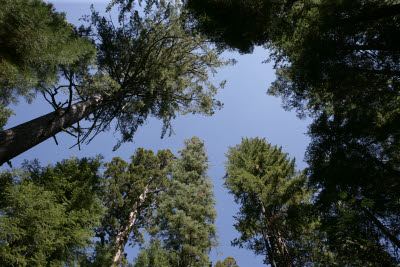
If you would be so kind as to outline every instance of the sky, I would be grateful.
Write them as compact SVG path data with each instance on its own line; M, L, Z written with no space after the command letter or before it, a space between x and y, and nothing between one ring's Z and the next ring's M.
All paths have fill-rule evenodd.
M263 266L263 256L255 256L253 252L244 248L231 247L230 242L239 235L233 227L234 221L233 217L238 210L233 198L223 186L225 154L230 146L238 145L243 137L257 137L264 138L273 145L282 146L284 152L288 152L291 158L295 157L298 170L307 167L303 161L305 151L310 139L306 135L308 125L310 121L298 119L295 113L286 111L281 107L281 100L266 94L268 87L275 77L272 63L262 65L262 61L268 58L268 51L257 47L252 55L242 55L232 52L227 52L222 55L226 58L235 58L239 63L220 70L213 78L216 82L227 80L226 86L218 93L217 98L224 103L223 109L216 111L213 116L187 115L178 117L172 123L175 134L161 138L162 123L155 119L150 119L136 132L133 142L124 144L116 151L111 151L120 135L111 131L99 135L88 145L83 145L79 151L77 147L70 149L76 140L64 133L57 134L58 147L52 138L11 160L14 167L19 167L24 160L32 160L36 158L44 165L50 164L72 156L81 157L90 157L102 154L106 162L117 156L127 161L137 148L141 147L155 151L163 149L169 149L175 154L182 148L184 139L197 136L204 141L208 154L210 167L208 174L214 185L214 190L217 203L216 208L218 215L216 222L220 245L211 251L210 258L214 264L218 261L230 256L234 257L241 267L251 266L252 267ZM103 12L108 1L102 0L51 0L57 11L66 13L68 21L77 25L82 23L78 20L82 15L89 14L92 3L99 12ZM5 128L7 129L52 111L51 106L39 97L30 105L22 101L13 108L16 115L11 118ZM129 262L137 255L138 248L128 248L127 252Z

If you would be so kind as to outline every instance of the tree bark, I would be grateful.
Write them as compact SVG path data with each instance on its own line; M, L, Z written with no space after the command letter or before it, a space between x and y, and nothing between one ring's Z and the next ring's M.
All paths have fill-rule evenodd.
M136 204L134 208L130 213L129 216L128 225L122 226L115 239L116 250L113 256L113 260L112 267L116 267L120 257L124 250L124 248L128 240L133 227L137 219L139 212L140 207L142 206L146 199L147 194L149 190L148 186L146 186L144 192L139 196L139 200Z
M273 247L272 243L270 246L270 242L269 238L270 236L268 232L266 233L267 229L268 231L267 222L268 220L266 214L266 210L264 205L260 199L259 200L261 205L262 211L262 215L264 219L264 226L262 226L266 229L262 229L262 233L264 240L264 241L271 267L276 267L275 256L271 247Z
M270 245L269 242L269 237L263 230L262 232L263 236L265 245L268 255L269 262L271 266L272 267L276 267L276 263L274 259L274 255Z
M273 232L275 232L276 242L277 247L279 256L280 262L278 266L287 267L292 267L293 265L292 259L291 259L289 251L285 240L280 233L279 229Z
M268 258L274 262L269 263L273 266L282 267L292 267L293 263L285 240L282 236L277 228L276 223L275 225L274 221L278 215L279 218L282 214L276 214L272 216L267 216L267 212L263 202L259 199L261 205L262 211L262 215L267 225L265 225L267 232L268 237L266 237L263 231L264 240L267 251L271 251L272 257Z
M102 98L97 95L85 101L82 101L70 106L69 108L65 108L52 112L40 117L19 125L10 129L0 132L0 166L6 162L44 141L88 116L95 111L96 106L101 102Z

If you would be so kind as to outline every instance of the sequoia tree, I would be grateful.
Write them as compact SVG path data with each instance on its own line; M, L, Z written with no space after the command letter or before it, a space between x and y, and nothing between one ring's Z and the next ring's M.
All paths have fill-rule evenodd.
M218 88L209 81L209 75L214 74L217 68L228 63L219 59L219 55L213 48L209 47L203 37L187 33L183 28L179 16L179 5L167 4L159 4L155 9L150 7L143 13L133 10L127 11L120 17L120 26L93 11L89 28L82 27L75 31L78 36L91 39L97 49L97 55L94 63L90 64L89 56L80 56L78 62L57 65L57 74L63 78L61 84L39 84L39 89L56 110L52 113L48 114L0 133L0 165L63 130L77 137L77 144L91 141L99 132L107 130L112 126L121 133L121 139L117 142L116 149L122 142L131 141L137 128L144 123L150 115L164 121L162 136L171 128L171 120L179 114L194 113L212 115L215 109L221 107L221 103L214 98ZM66 101L56 98L63 89L67 92ZM79 121L86 118L88 125L80 125ZM55 16L53 10L47 16Z

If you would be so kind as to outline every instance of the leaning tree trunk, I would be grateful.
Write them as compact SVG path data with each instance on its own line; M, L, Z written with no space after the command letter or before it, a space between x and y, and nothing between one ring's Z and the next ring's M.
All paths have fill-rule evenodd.
M113 260L112 267L116 267L121 255L123 252L130 235L133 227L137 219L139 212L140 207L142 206L146 199L149 190L148 186L146 186L144 191L139 197L139 199L132 211L130 212L129 216L128 225L122 226L117 235L115 241L115 245L116 249L113 256Z
M6 162L44 141L88 116L95 111L96 106L99 104L102 98L99 96L95 96L90 99L72 105L68 108L63 108L27 122L7 130L0 132L0 166Z
M396 236L396 235L391 232L379 219L366 208L362 206L362 204L361 203L360 207L363 212L370 218L377 228L382 231L385 235L392 243L392 244L398 248L400 248L400 241Z

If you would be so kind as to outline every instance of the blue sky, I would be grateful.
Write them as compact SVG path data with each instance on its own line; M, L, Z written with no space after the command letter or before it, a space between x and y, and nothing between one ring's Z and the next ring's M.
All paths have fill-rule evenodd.
M283 151L289 153L291 157L296 157L298 169L306 167L303 159L306 147L310 139L305 135L309 121L298 119L294 112L285 112L281 106L281 100L266 94L268 86L274 79L275 75L271 64L260 63L268 57L268 51L258 47L252 55L240 55L236 53L224 53L224 58L234 58L239 62L235 65L223 69L213 78L216 82L227 79L226 87L218 93L218 99L224 103L224 108L216 112L212 117L188 115L181 117L173 121L174 135L160 139L162 123L154 119L149 119L146 124L138 130L134 138L134 142L122 145L116 152L111 151L119 136L111 131L99 135L88 145L83 145L80 152L77 147L69 149L74 143L74 139L63 133L57 135L59 146L51 139L46 141L12 160L14 167L18 167L25 159L30 160L38 158L42 164L49 164L72 156L83 157L88 157L102 154L107 162L116 155L128 161L136 148L141 147L155 151L168 148L175 154L183 145L183 139L199 136L205 143L208 152L210 167L208 174L212 180L216 197L218 217L216 223L218 230L220 246L211 252L211 259L214 263L228 256L233 256L241 267L246 266L263 266L263 257L254 255L252 251L232 247L229 242L239 235L233 227L234 221L233 217L238 210L233 199L223 187L224 166L225 156L228 146L234 146L240 143L242 137L265 137L268 142L283 147ZM103 11L108 1L53 0L47 2L52 2L58 11L66 12L68 21L75 24L81 24L78 20L83 14L89 14L89 7L93 2L97 11ZM52 111L48 104L38 97L30 106L22 101L14 109L16 116L12 117L5 129L9 128ZM137 249L128 249L128 257L130 261L136 256Z

